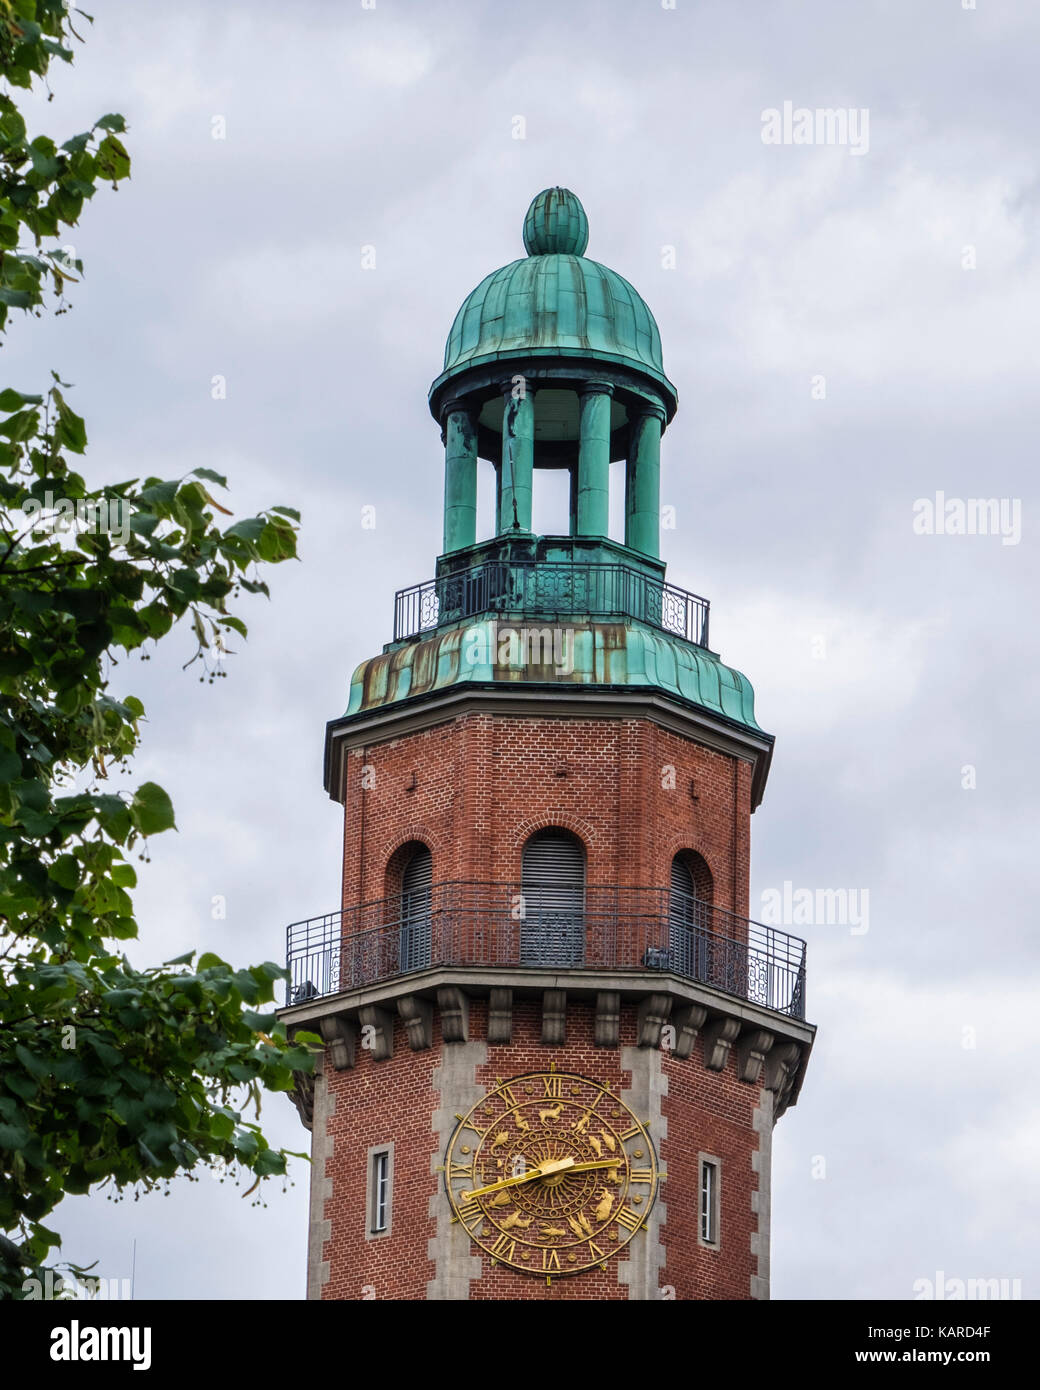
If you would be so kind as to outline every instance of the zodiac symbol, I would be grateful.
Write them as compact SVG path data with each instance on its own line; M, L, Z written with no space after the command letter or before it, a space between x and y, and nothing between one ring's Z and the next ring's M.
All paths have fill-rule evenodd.
M599 1138L590 1134L587 1137L589 1143L595 1152L598 1159L602 1158L603 1146Z
M584 1115L573 1127L576 1133L581 1134L586 1130L591 1118L591 1112L586 1112Z
M559 1118L563 1108L562 1102L551 1108L539 1109L540 1122L544 1125L549 1120L554 1120Z
M593 1234L593 1229L582 1211L577 1212L577 1219L571 1216L567 1216L568 1223L575 1234L582 1238Z
M518 1112L514 1117L515 1122L518 1130L525 1133L530 1131L530 1125Z
M510 1137L507 1131L499 1131L495 1136L490 1146L490 1152L494 1152L496 1149L509 1142Z
M496 1207L507 1205L512 1201L512 1194L506 1191L504 1191L495 1195L488 1203L489 1206Z
M541 1232L543 1236L565 1236L567 1233L566 1228L560 1226L556 1226L543 1223Z
M608 1189L604 1188L601 1191L601 1199L595 1208L593 1213L595 1221L600 1225L608 1220L613 1204L613 1198Z
M532 1224L533 1218L522 1219L518 1210L507 1216L498 1223L501 1230L508 1230L514 1227L521 1228L527 1228Z
M613 1136L606 1131L600 1130L602 1140L608 1151L612 1153L616 1152L616 1142Z

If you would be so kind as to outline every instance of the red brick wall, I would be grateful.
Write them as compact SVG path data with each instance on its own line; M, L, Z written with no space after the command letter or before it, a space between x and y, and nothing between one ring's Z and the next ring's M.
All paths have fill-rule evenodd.
M739 1081L733 1052L721 1074L704 1070L699 1044L690 1059L684 1061L664 1053L663 1060L669 1088L661 1109L667 1119L668 1137L663 1146L668 1179L663 1189L668 1212L665 1236L669 1257L661 1280L674 1286L676 1299L748 1299L752 1275L758 1272L757 1257L752 1254L750 1237L759 1228L751 1207L751 1194L758 1189L758 1176L752 1172L751 1157L760 1143L751 1123L760 1095L760 1087ZM720 1247L716 1251L699 1245L699 1152L715 1156L721 1163L720 1212Z
M432 850L434 880L520 881L522 843L536 828L559 824L578 835L586 847L588 883L667 888L672 857L681 849L697 850L711 869L715 904L745 914L748 904L750 764L700 746L645 719L535 718L471 712L428 730L354 751L346 761L343 908L398 891L387 868L401 844L419 839ZM360 1047L353 1070L326 1070L335 1109L329 1124L334 1148L326 1170L334 1193L325 1208L333 1232L321 1256L331 1262L323 1298L362 1299L422 1299L435 1270L426 1253L436 1225L427 1212L431 1195L444 1193L429 1164L437 1146L431 1119L441 1100L432 1083L442 1043L435 1011L433 1049L411 1052L402 1023L395 1023L395 1056L380 1063ZM759 1088L738 1082L732 1056L723 1074L704 1069L699 1043L691 1059L662 1058L670 1092L663 1102L669 1137L658 1149L668 1176L660 1194L669 1214L662 1234L669 1253L659 1281L679 1298L748 1298L753 1270L751 1194L758 1184L750 1160L759 1143L751 1122ZM541 1015L536 1002L516 1003L512 1045L493 1047L477 1079L492 1086L498 1078L556 1066L626 1087L620 1051L594 1047L592 1008L570 1002L565 1047L541 1046ZM621 1254L607 1268L545 1283L484 1262L484 1273L470 1286L473 1299L628 1299L628 1288L616 1280ZM389 1139L395 1143L392 1235L365 1240L368 1148ZM697 1153L710 1152L722 1159L722 1252L705 1251L697 1243ZM473 1001L470 1038L486 1038L486 1005ZM621 1046L634 1044L634 1010L623 1012Z
M427 1240L435 1232L427 1210L433 1186L429 1160L435 1143L430 1119L439 1102L431 1084L441 1040L437 1026L434 1049L414 1053L409 1050L400 1020L395 1025L395 1055L377 1064L370 1053L359 1048L355 1069L337 1072L325 1061L329 1093L336 1099L329 1123L333 1154L326 1160L325 1177L332 1180L332 1197L326 1201L324 1216L331 1222L331 1236L321 1257L329 1261L329 1279L322 1291L323 1300L355 1300L365 1298L412 1300L426 1299L426 1284L433 1271L427 1257ZM388 1141L394 1142L394 1170L390 1235L366 1239L367 1219L366 1202L369 1148Z
M472 713L422 732L353 752L346 762L343 907L384 897L398 889L387 881L387 867L396 849L409 840L423 840L433 852L434 880L519 881L523 842L536 829L556 823L579 835L586 847L588 884L667 887L672 857L682 848L698 850L712 871L715 905L746 914L749 867L750 764L699 746L644 719L546 719Z
M422 1300L436 1269L427 1256L427 1243L436 1231L428 1212L431 1195L446 1203L440 1174L431 1173L431 1155L444 1159L430 1121L441 1100L431 1084L443 1042L435 1016L433 1049L411 1053L400 1021L396 1024L394 1057L381 1063L359 1048L355 1069L327 1073L336 1108L329 1124L334 1148L325 1170L333 1185L324 1215L331 1221L331 1236L322 1253L330 1263L330 1277L322 1292L325 1299ZM663 1103L669 1138L654 1136L665 1178L659 1192L668 1214L660 1235L668 1253L660 1277L662 1297L748 1299L754 1265L749 1242L757 1219L751 1214L751 1194L759 1185L751 1161L759 1141L751 1123L760 1088L739 1082L732 1056L723 1074L705 1070L699 1048L689 1060L662 1055L670 1090ZM548 1068L550 1064L626 1089L631 1075L621 1068L621 1051L593 1046L593 1007L573 1001L568 1008L566 1045L548 1048L540 1043L541 1013L536 1001L521 1001L514 1007L512 1044L490 1047L488 1064L477 1069L477 1080L492 1088L499 1079ZM522 1275L483 1258L483 1274L469 1286L475 1300L628 1300L628 1286L617 1282L623 1251L606 1268L555 1280L549 1288L540 1277ZM365 1240L367 1156L371 1146L391 1140L395 1143L392 1234ZM697 1241L697 1161L699 1152L712 1153L722 1160L721 1251L702 1250ZM470 1013L471 1039L486 1037L486 1005L474 1000ZM635 1044L635 1010L624 1008L621 1023L621 1046ZM637 1234L635 1241L651 1240L654 1229Z

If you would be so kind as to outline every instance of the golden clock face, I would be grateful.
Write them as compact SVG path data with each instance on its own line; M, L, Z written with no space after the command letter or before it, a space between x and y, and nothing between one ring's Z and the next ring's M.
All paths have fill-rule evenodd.
M609 1087L583 1076L554 1071L532 1073L500 1082L460 1120L449 1142L445 1158L445 1186L455 1217L492 1259L520 1271L551 1278L602 1266L628 1244L645 1223L658 1193L657 1155L647 1129Z

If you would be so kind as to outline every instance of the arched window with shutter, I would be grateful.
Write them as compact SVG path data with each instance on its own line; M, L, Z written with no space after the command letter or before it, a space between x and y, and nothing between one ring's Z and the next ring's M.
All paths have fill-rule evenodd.
M585 941L584 915L585 897L585 862L583 846L575 836L558 827L536 832L526 843L523 851L522 874L523 915L520 938L522 964L530 965L573 966L583 964Z
M669 900L669 943L672 969L692 979L707 980L709 975L712 888L710 872L700 856L688 851L676 855L672 861Z
M432 854L426 846L419 846L406 864L402 878L400 929L400 970L407 971L422 968L431 964L432 936Z

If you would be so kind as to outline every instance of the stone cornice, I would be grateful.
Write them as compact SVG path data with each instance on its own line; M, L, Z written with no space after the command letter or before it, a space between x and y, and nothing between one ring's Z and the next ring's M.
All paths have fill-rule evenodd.
M796 1102L816 1031L815 1026L665 972L639 975L593 970L506 969L455 966L430 968L354 990L285 1007L278 1014L289 1029L318 1030L330 1045L330 1061L338 1070L354 1067L358 1029L369 1028L369 1047L376 1061L392 1056L392 1021L395 1014L404 1022L410 1047L415 1051L432 1046L434 1012L441 1016L444 1045L468 1041L468 999L487 997L495 1020L487 1041L506 1044L510 1039L513 999L541 997L543 1008L543 1044L560 1045L565 1038L567 1007L575 1001L591 1002L596 1008L596 1045L615 1047L620 1004L637 1006L640 1046L661 1047L668 1026L675 1033L672 1049L678 1058L690 1058L700 1034L705 1068L723 1070L734 1047L740 1080L775 1091L777 1116Z

